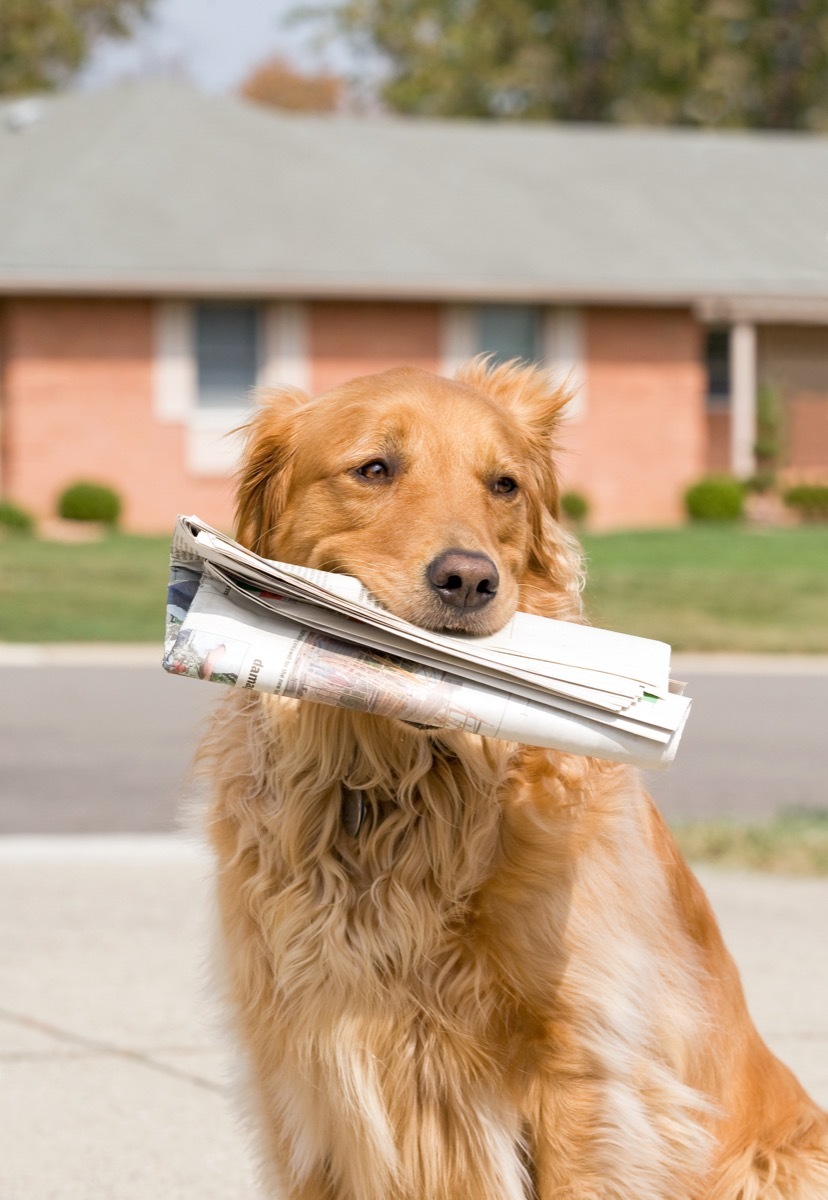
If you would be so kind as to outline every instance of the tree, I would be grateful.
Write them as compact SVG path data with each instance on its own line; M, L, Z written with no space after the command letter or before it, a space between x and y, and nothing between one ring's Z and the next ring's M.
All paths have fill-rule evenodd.
M308 14L324 17L358 49L380 58L386 70L380 88L383 101L395 111L437 116L551 118L567 120L779 128L828 128L828 0L350 0Z
M268 60L255 69L241 85L241 94L252 100L286 110L323 113L335 111L341 104L343 93L343 81L334 75L325 73L307 74L298 71L279 56Z
M84 65L96 40L101 36L124 37L131 33L135 20L147 16L154 0L0 0L0 94L13 94L52 89L65 83Z

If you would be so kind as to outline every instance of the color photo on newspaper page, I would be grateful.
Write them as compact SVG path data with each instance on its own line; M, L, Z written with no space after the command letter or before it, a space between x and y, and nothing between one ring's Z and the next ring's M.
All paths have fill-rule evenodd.
M443 635L408 624L379 606L357 579L264 560L194 517L180 517L172 541L164 666L170 673L393 717L427 727L455 729L650 767L666 766L674 757L691 703L669 677L670 649L664 643L519 613L499 635L483 638Z

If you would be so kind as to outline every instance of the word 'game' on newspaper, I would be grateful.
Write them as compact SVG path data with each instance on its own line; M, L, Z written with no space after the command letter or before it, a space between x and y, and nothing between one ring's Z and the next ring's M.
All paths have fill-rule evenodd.
M683 685L670 681L670 647L664 643L519 612L493 637L447 635L412 625L384 609L356 578L265 560L191 515L177 520L172 544L164 666L169 672L387 716L423 726L452 729L650 767L665 766L674 758L691 702L681 694Z

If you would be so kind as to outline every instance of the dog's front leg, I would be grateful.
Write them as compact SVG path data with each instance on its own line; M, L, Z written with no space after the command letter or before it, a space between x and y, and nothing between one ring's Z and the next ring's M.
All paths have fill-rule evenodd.
M509 791L502 798L501 852L494 873L480 896L480 933L516 1006L512 1024L522 1045L520 1062L531 1080L521 1104L530 1131L540 1200L690 1200L707 1167L709 1147L701 1099L682 1079L681 1037L664 1040L663 1031L680 1022L680 1031L696 1035L700 1010L694 973L664 954L664 925L672 912L668 884L648 842L644 803L637 777L624 768L567 756L526 751Z
M321 1162L304 1169L300 1177L290 1159L289 1149L290 1143L288 1132L275 1114L266 1086L262 1080L252 1080L252 1098L255 1109L253 1116L256 1128L263 1195L268 1200L342 1200L341 1194L332 1182L326 1165Z

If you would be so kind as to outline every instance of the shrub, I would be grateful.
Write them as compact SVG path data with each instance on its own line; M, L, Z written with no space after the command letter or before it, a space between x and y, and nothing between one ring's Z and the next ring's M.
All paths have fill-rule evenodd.
M782 453L784 417L784 407L777 393L773 388L763 385L758 389L756 410L757 436L754 449L759 469L775 472Z
M773 491L776 480L774 471L767 468L760 468L754 475L744 480L744 488L748 491L759 495L763 495Z
M69 486L59 497L58 512L62 518L81 521L95 521L114 525L120 516L121 508L121 500L117 493L108 486L92 482L82 481Z
M685 504L688 515L692 520L714 522L736 521L742 517L744 506L744 489L737 479L726 476L711 476L701 480L689 488L685 494Z
M828 485L802 484L789 488L785 493L783 498L786 505L798 511L805 521L828 521Z
M589 502L582 493L575 491L567 491L561 497L560 503L563 516L575 523L580 523L585 521L589 513Z
M30 535L34 530L34 519L29 513L11 500L0 500L0 529L20 535Z

